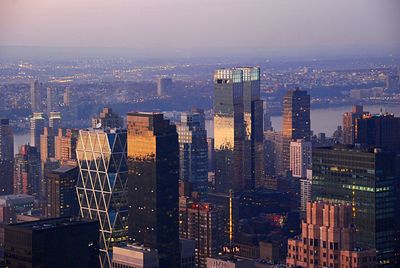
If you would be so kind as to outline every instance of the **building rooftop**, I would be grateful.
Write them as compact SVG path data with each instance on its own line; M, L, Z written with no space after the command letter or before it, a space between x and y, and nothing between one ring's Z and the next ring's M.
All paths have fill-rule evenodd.
M52 170L52 173L65 173L72 170L76 168L76 166L69 165L66 165L62 166L56 169Z
M95 221L82 220L66 217L61 217L63 218L59 218L45 219L36 221L19 223L15 224L8 225L7 229L8 228L31 231L38 231L47 230L55 228L68 226L79 225L87 223L94 222Z

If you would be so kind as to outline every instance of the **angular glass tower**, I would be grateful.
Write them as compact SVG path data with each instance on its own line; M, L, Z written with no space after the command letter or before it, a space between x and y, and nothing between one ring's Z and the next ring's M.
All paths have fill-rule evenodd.
M214 139L215 161L215 187L218 192L228 192L231 188L235 191L240 191L244 189L243 170L243 147L245 131L244 124L243 89L243 71L236 69L217 69L214 74Z
M175 126L170 124L169 120L165 120L162 113L128 113L127 117L128 131L128 155L129 177L129 240L158 251L160 263L160 267L180 267L179 234L179 197L178 190L179 168L179 154L178 137Z
M118 130L114 129L104 130L95 130L81 130L77 145L77 156L79 168L79 176L77 186L77 192L81 216L85 219L98 220L100 223L100 239L99 243L100 253L100 264L102 268L107 267L111 267L112 257L112 246L127 242L127 218L128 214L127 197L127 179L128 171L126 161L127 135L126 130Z

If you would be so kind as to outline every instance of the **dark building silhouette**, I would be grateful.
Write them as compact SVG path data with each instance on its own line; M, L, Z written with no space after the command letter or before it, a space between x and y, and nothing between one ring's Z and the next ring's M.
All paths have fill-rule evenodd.
M40 155L36 148L28 145L22 145L19 152L15 157L14 170L14 194L23 194L32 195L39 198L40 188L40 184L41 166Z
M178 190L179 168L179 152L178 137L175 126L170 124L169 120L164 119L163 114L157 113L128 113L127 117L128 127L128 159L129 175L128 184L129 192L128 196L129 206L129 237L131 241L159 251L160 267L180 267L179 238L179 202Z
M157 94L158 96L162 96L169 92L172 88L173 83L171 78L165 77L161 77L157 79Z
M13 193L13 181L14 159L14 140L12 128L9 123L8 119L0 119L0 195L5 195Z
M323 201L337 203L347 203L352 205L352 215L356 229L356 246L376 249L378 264L384 267L395 267L394 262L394 254L395 242L394 238L395 230L395 218L396 196L395 190L396 174L396 169L395 154L391 152L384 152L379 149L364 150L353 147L338 146L334 147L318 148L313 150L313 166L312 201Z
M79 216L79 206L76 193L76 188L79 171L78 167L74 166L62 166L49 172L45 176L47 183L47 204L46 211L47 217L52 218L58 217L73 216Z
M99 232L98 234L99 223L87 221L75 220L68 218L55 218L36 221L9 225L5 227L5 257L6 267L15 267L26 268L31 267L88 268L94 268L99 267L99 252L98 248Z
M342 126L343 126L342 139L343 143L346 144L353 145L355 142L355 134L356 120L361 118L364 114L363 107L364 106L356 105L352 107L352 111L344 113L343 117Z
M100 128L104 129L111 128L122 128L123 126L123 118L118 115L118 114L113 112L111 108L105 107L102 111L98 116L92 118L92 128Z
M365 114L360 118L356 120L355 133L355 142L363 146L367 146L381 147L387 150L398 152L400 152L400 140L399 136L400 130L400 117L396 117L392 114L386 113L371 115L373 114Z

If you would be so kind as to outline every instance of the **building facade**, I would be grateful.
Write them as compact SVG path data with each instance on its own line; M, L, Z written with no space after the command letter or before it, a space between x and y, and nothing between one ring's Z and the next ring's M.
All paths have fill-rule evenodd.
M129 238L131 242L140 244L158 251L160 263L160 267L180 267L179 239L179 205L178 201L179 195L178 191L179 171L179 151L178 136L175 126L170 124L161 113L128 113L127 117L128 127L128 154L129 176Z
M92 220L98 220L100 223L99 235L100 239L99 243L100 253L100 267L105 268L111 267L112 255L112 246L127 242L128 207L127 198L127 180L128 172L126 160L126 144L127 135L125 130L112 129L104 130L97 129L95 130L81 130L79 136L77 147L77 155L79 170L79 175L76 189L80 210L80 214L82 218Z
M293 177L302 178L307 178L307 170L312 168L312 146L311 142L300 139L298 140L290 142L290 169Z
M2 195L13 194L13 180L14 158L14 140L13 131L8 119L0 118L0 194Z
M40 135L42 135L45 127L45 119L43 115L43 113L37 112L35 112L30 120L30 126L31 130L30 137L30 145L36 147L40 153Z
M92 120L92 128L96 129L97 128L107 129L108 128L122 128L123 126L123 118L118 115L118 114L113 112L111 108L106 107L100 112L99 116L93 117Z
M40 190L41 166L40 155L36 148L28 145L22 145L20 149L19 153L15 155L14 170L14 194L19 194L32 195L39 198Z
M364 113L363 108L363 106L357 105L356 105L352 107L352 111L351 112L347 112L343 114L342 127L343 131L342 132L342 141L344 144L353 145L355 142L355 132L356 120L360 119Z
M141 246L129 244L129 245L119 247L115 246L113 247L113 251L112 268L159 268L159 261L158 254L157 250L152 249Z

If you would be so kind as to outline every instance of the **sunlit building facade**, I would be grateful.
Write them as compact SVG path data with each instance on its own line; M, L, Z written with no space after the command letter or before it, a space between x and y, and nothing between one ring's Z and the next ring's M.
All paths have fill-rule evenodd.
M31 130L30 137L30 145L36 147L40 153L40 135L43 134L44 129L45 125L45 119L43 113L37 112L35 112L30 120L30 126Z
M79 136L77 147L77 155L79 170L79 176L76 189L81 215L84 219L97 220L100 222L100 239L99 243L100 253L100 267L111 267L113 246L122 244L127 241L127 219L128 215L127 194L127 178L128 172L126 160L126 141L127 137L126 130L111 129L105 130L95 129L97 130L81 130Z
M179 171L179 151L178 136L175 125L171 125L169 120L165 119L162 113L134 113L127 114L128 134L129 198L129 240L133 243L137 243L158 251L160 263L160 267L180 267L179 236L179 195L178 191Z
M40 188L41 166L40 155L36 149L38 148L27 145L21 146L18 154L16 154L14 164L14 194L19 194L32 195L39 198Z
M231 189L239 191L244 189L243 168L243 151L245 131L244 118L243 93L243 71L238 69L217 69L214 74L214 136L215 170L215 187L218 192L227 192Z

